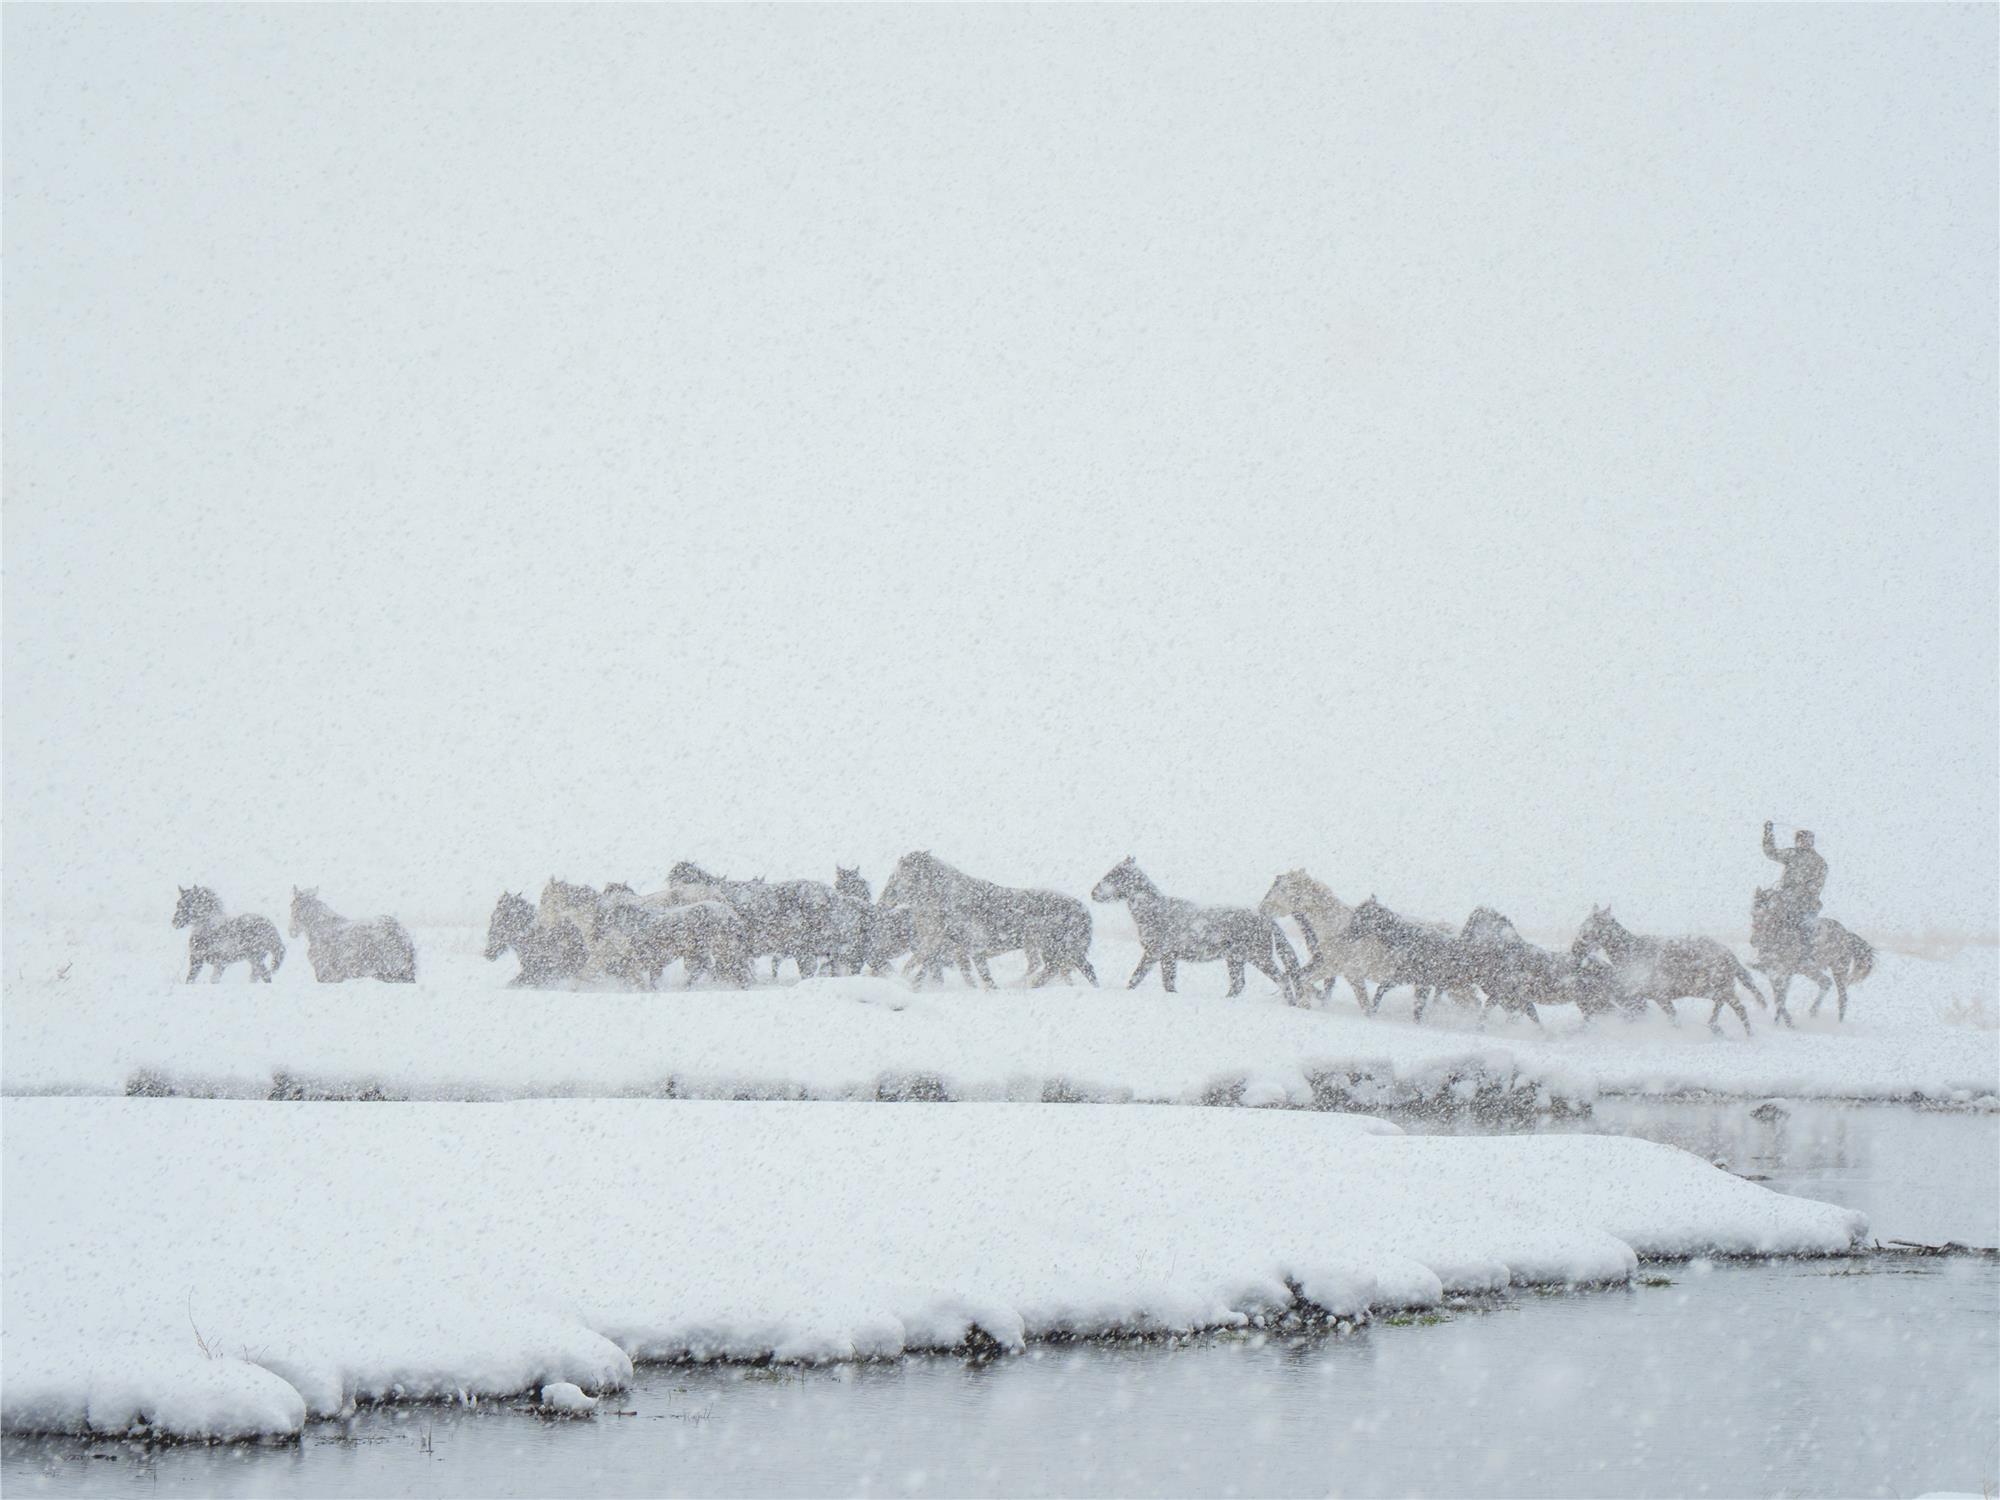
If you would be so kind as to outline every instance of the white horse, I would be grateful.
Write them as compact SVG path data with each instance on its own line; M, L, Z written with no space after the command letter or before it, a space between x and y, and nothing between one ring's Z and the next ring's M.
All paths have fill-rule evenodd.
M290 936L307 936L308 958L320 983L336 983L355 978L373 978L392 983L415 982L415 952L409 934L392 915L354 922L337 914L319 898L315 889L301 890L295 887L290 919Z
M1354 908L1340 900L1331 889L1299 868L1280 874L1258 907L1261 913L1274 919L1291 916L1300 921L1308 942L1311 957L1300 973L1302 988L1309 992L1317 986L1322 999L1331 999L1336 978L1346 978L1364 1012L1373 1010L1368 985L1388 980L1392 968L1387 947L1379 941L1357 935L1353 930Z

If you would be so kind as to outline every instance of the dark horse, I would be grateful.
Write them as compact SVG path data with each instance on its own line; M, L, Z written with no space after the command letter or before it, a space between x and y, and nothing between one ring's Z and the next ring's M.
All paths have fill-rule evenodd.
M513 948L522 967L508 987L548 987L579 978L589 961L590 953L585 940L573 921L563 920L548 926L537 923L537 908L518 894L503 892L491 917L484 957L491 962Z
M1771 892L1760 890L1753 900L1752 943L1757 952L1754 967L1764 973L1774 992L1775 1019L1789 1025L1795 1024L1785 1005L1790 982L1796 975L1814 980L1819 988L1808 1014L1817 1014L1831 984L1838 991L1838 1019L1844 1020L1848 1002L1848 986L1866 979L1872 971L1876 953L1870 944L1831 918L1816 918L1809 927L1810 939L1793 923L1783 919Z
M179 887L179 898L172 925L177 929L190 926L188 983L195 981L204 965L213 965L213 979L219 981L227 965L247 959L253 982L268 982L284 960L285 948L273 923L255 913L228 918L217 895L209 887Z
M1366 1011L1373 1015L1389 991L1406 983L1413 988L1413 1019L1420 1023L1430 1002L1441 993L1469 1000L1478 982L1474 949L1456 933L1401 916L1371 896L1355 909L1350 930L1355 939L1379 944L1381 980Z
M935 949L979 947L983 956L1022 950L1028 963L1027 984L1034 988L1079 970L1093 986L1098 982L1088 958L1092 926L1089 909L1072 897L1048 890L1010 888L965 874L926 851L912 851L899 861L880 897L883 906L905 905L928 917L936 934Z
M1586 1018L1615 1008L1615 992L1609 967L1597 960L1556 953L1527 942L1507 916L1482 905L1468 919L1459 937L1471 957L1471 972L1483 995L1481 1018L1483 1024L1488 1006L1496 1004L1509 1013L1524 1014L1539 1025L1538 1004L1575 1003Z
M670 898L681 905L707 900L724 900L741 914L748 925L752 955L771 955L773 979L786 957L794 961L802 979L815 973L822 959L842 951L842 935L837 924L835 891L821 881L797 880L772 884L763 880L739 881L713 875L688 860L676 864L668 874Z
M1618 993L1639 1009L1651 1001L1677 1021L1673 1002L1679 998L1707 998L1713 1002L1709 1028L1722 1035L1718 1020L1725 1005L1737 1014L1747 1037L1751 1031L1747 1010L1736 996L1733 987L1740 982L1761 1005L1765 999L1750 974L1732 952L1715 940L1703 937L1665 939L1629 932L1606 909L1595 909L1580 930L1571 952L1581 961L1600 949L1611 966Z
M896 960L913 951L916 941L913 914L908 907L876 905L869 882L857 869L836 866L835 894L857 904L862 912L861 935L861 966L871 975L879 977L889 972Z
M1129 856L1100 879L1090 894L1098 902L1125 901L1138 930L1142 947L1141 959L1127 987L1134 988L1158 962L1164 990L1174 992L1177 963L1224 960L1229 974L1229 998L1242 993L1246 967L1255 967L1272 979L1290 1004L1300 1002L1298 959L1272 918L1250 908L1205 906L1163 894Z

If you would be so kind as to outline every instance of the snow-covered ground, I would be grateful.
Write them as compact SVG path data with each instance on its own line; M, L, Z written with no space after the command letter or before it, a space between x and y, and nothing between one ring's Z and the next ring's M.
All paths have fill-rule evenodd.
M1445 1291L1624 1279L1643 1255L1842 1252L1865 1230L1857 1213L1771 1192L1670 1147L1611 1137L1415 1138L1363 1117L1126 1106L863 1108L831 1104L549 1100L475 1106L34 1098L0 1104L4 1135L4 1422L10 1429L237 1437L287 1433L358 1398L520 1394L569 1381L586 1392L618 1387L637 1358L851 1359L986 1339L1011 1348L1034 1336L1228 1327L1307 1303L1336 1315L1435 1302Z
M699 1098L917 1098L1279 1104L1362 1110L1475 1097L1530 1108L1582 1103L1601 1092L1988 1102L2000 1091L2000 987L1993 948L1969 948L1945 962L1882 954L1876 974L1856 989L1847 1022L1805 1016L1811 986L1794 984L1795 1032L1752 1007L1756 1034L1746 1042L1731 1015L1720 1038L1705 1029L1707 1005L1684 1001L1678 1029L1659 1018L1581 1026L1573 1011L1550 1010L1546 1033L1515 1020L1479 1030L1471 1016L1444 1005L1416 1026L1405 990L1364 1018L1345 989L1325 1008L1288 1008L1259 975L1240 999L1224 1000L1221 966L1183 968L1181 995L1122 987L1137 954L1130 943L1101 933L1094 954L1104 988L965 991L956 976L919 993L897 979L829 979L737 990L680 990L677 970L658 994L506 990L513 962L483 963L476 930L420 929L418 985L316 985L298 943L272 986L249 986L240 964L222 984L181 985L183 943L165 925L44 930L10 942L0 1077L6 1094L177 1092L215 1096L439 1099L647 1095ZM1003 981L1018 976L1016 959L995 964Z

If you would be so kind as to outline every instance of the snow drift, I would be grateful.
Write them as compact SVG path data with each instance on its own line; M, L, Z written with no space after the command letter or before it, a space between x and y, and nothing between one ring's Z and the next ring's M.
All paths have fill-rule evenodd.
M1770 1192L1669 1147L1606 1137L1422 1139L1358 1116L1096 1106L867 1109L835 1104L575 1100L496 1104L321 1104L42 1098L0 1104L4 1132L4 1424L11 1429L233 1438L285 1434L360 1399L519 1394L568 1381L587 1393L618 1387L636 1359L851 1359L970 1344L1015 1348L1035 1336L1223 1328L1304 1305L1336 1316L1434 1302L1448 1290L1624 1279L1644 1255L1842 1252L1864 1231L1856 1213Z

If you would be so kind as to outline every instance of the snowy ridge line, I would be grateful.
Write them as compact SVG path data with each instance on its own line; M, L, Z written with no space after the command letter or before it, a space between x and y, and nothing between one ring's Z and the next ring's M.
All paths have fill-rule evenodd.
M223 1101L35 1099L0 1101L5 1201L0 1420L9 1430L228 1439L285 1436L361 1401L507 1397L561 1381L602 1392L630 1381L634 1360L836 1361L889 1358L914 1349L1022 1349L1030 1340L1189 1333L1296 1316L1350 1318L1514 1286L1618 1283L1646 1257L1850 1254L1867 1231L1860 1214L1771 1192L1673 1148L1612 1136L1422 1138L1362 1116L1147 1107L857 1109L828 1104L585 1100L290 1110Z

